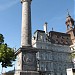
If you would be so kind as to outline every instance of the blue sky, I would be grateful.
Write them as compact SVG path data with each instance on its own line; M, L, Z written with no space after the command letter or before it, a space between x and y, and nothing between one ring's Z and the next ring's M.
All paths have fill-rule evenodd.
M32 14L32 34L38 29L39 29L43 30L43 26L45 22L48 22L48 31L51 31L53 26L54 31L62 32L66 32L66 27L65 22L67 14L67 9L69 10L70 14L73 18L75 18L75 14L74 11L75 13L74 9L75 10L74 6L75 0L33 0L32 3L32 12L31 10ZM22 10L20 0L0 0L0 33L2 33L3 34L5 38L5 42L11 47L16 47L18 49L20 46L21 26L21 8ZM12 68L8 68L8 69L5 70L7 71ZM0 66L0 70L1 72L1 68Z

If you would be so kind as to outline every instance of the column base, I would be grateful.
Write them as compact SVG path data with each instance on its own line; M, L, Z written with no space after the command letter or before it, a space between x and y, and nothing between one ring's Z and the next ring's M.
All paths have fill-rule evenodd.
M16 71L14 75L39 75L39 72L35 71Z

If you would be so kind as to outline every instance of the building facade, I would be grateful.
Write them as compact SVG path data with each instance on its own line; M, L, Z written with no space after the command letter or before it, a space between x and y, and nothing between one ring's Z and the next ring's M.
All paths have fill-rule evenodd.
M58 37L54 34L60 34L57 32L51 31L48 37L47 35L44 31L37 30L34 35L33 42L33 47L38 48L39 48L39 50L36 54L37 64L37 70L41 72L42 74L43 75L66 75L66 69L68 68L72 68L73 66L72 61L70 55L71 55L70 51L70 47L68 46L71 42L71 40L68 42L63 41L60 39L57 41L56 37ZM58 38L62 38L63 37L64 41L66 39L70 39L70 37L67 33L66 35L63 33L60 33L61 36ZM51 36L52 38L49 37L53 32L53 35ZM53 41L50 39L55 39ZM61 40L61 45L59 41ZM62 36L63 34L65 35L63 36Z
M47 23L44 24L44 30L36 30L34 33L32 40L32 46L36 48L39 48L39 50L36 54L37 64L37 72L38 70L41 74L42 75L66 75L66 69L69 68L73 68L73 63L71 55L71 48L73 47L74 43L74 39L71 37L74 37L74 30L72 29L73 30L73 34L72 31L68 31L72 28L72 26L74 27L72 21L73 23L71 16L68 15L66 22L67 24L69 16L70 18L69 22L71 20L70 24L71 24L73 25L69 25L69 24L68 22L68 26L71 26L67 31L67 33L63 33L54 31L47 32Z

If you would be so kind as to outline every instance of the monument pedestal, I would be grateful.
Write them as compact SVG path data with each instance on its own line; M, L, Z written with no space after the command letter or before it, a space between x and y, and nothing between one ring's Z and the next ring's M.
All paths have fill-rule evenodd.
M39 72L37 70L37 66L36 55L37 49L32 47L21 47L23 48L19 48L16 52L17 58L17 63L16 68L15 75L39 75Z

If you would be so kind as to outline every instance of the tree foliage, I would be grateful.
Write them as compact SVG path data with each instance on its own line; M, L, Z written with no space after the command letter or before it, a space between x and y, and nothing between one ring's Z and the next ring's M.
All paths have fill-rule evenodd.
M15 55L14 49L13 49L9 47L8 46L5 42L4 44L4 38L2 34L0 34L0 62L3 68L4 66L5 68L13 66L12 61L15 61L16 56Z
M0 34L0 44L4 43L4 38L2 34Z

